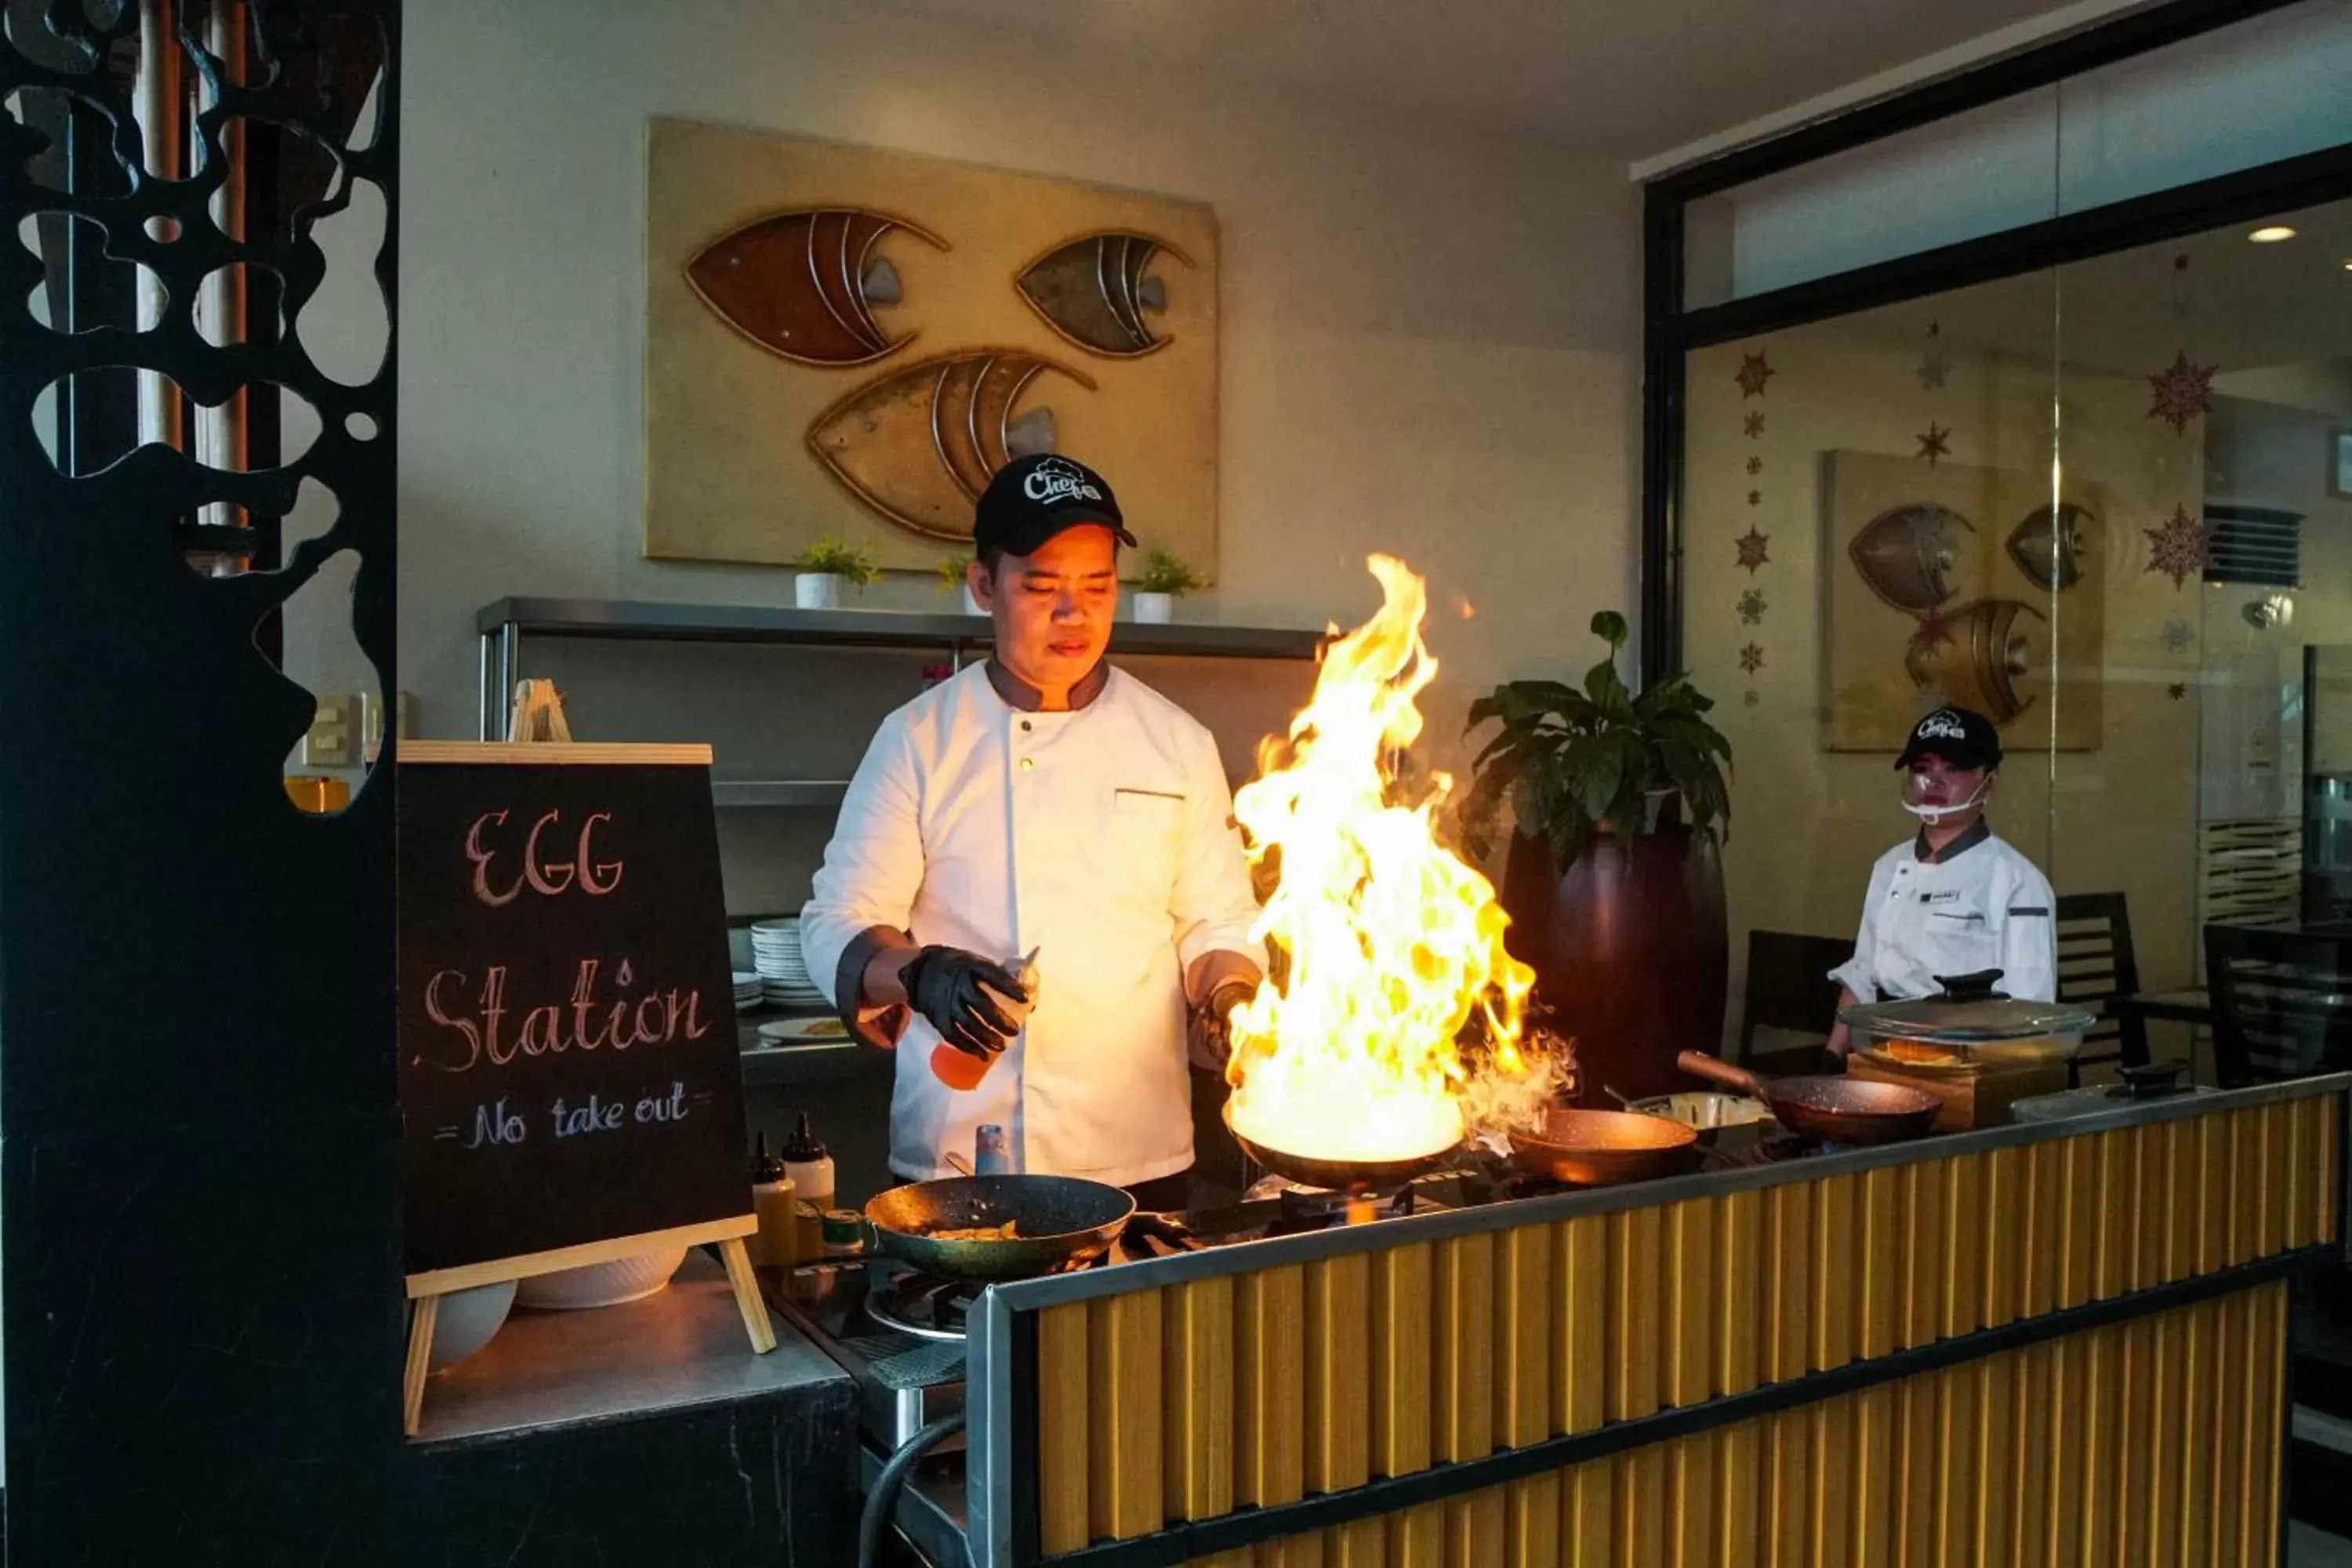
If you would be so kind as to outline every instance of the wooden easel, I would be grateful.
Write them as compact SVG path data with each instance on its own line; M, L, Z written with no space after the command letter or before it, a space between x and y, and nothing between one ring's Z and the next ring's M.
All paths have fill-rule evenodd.
M742 1238L758 1229L754 1214L523 1256L407 1276L405 1294L412 1303L409 1342L404 1376L404 1433L417 1436L440 1296L457 1291L570 1268L610 1262L670 1247L718 1244L754 1352L765 1354L776 1348L776 1339Z
M440 1296L472 1288L604 1263L673 1247L718 1244L754 1352L772 1352L777 1342L743 1240L759 1229L756 1213L748 1214L549 1250L412 1274L405 1278L405 1295L413 1304L404 1379L404 1432L417 1436ZM402 760L410 763L562 763L607 765L664 763L709 768L709 746L572 743L561 697L551 681L525 679L515 685L508 742L501 743L412 742L401 746Z

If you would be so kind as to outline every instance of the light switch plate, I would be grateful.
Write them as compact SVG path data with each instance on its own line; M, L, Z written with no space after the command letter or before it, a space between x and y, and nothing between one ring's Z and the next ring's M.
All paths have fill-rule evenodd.
M353 765L357 755L351 699L341 695L319 696L313 720L301 745L301 763L310 767L344 767Z

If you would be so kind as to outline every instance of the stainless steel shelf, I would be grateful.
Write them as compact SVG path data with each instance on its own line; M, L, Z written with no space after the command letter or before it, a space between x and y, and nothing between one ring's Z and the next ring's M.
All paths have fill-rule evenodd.
M751 1089L813 1082L831 1081L896 1070L893 1055L853 1040L812 1042L783 1047L766 1047L757 1037L757 1026L780 1016L764 1010L739 1019L739 1042L744 1086Z
M806 807L838 805L845 796L847 780L757 779L713 779L711 784L714 805L719 808Z
M950 645L987 646L992 630L987 618L962 615L877 610L804 610L781 607L509 596L486 605L478 611L478 632L487 638L509 626L519 635L627 639L934 648ZM1200 624L1147 625L1123 621L1115 627L1112 652L1181 657L1313 659L1326 637L1322 630Z

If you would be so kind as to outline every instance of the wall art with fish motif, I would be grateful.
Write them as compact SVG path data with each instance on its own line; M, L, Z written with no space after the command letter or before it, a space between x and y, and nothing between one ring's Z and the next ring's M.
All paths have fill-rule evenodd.
M2083 486L2053 510L2047 475L1852 451L1822 453L1824 614L1822 710L1825 750L1894 752L1920 712L1947 701L1969 706L2021 735L2028 725L2036 746L2048 732L2054 701L2058 748L2088 751L2100 745L2107 531L2098 487Z
M645 552L649 557L790 564L822 533L865 545L882 567L922 571L969 547L972 502L993 471L1014 455L1056 449L1099 468L1115 485L1130 525L1146 543L1212 570L1217 552L1217 232L1213 213L1202 204L878 150L657 117L649 126L646 277Z

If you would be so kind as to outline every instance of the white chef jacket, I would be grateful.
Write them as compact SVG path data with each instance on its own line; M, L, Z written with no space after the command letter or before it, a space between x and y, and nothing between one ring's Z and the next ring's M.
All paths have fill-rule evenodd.
M1870 878L1853 958L1829 974L1863 1002L1913 999L1940 994L1937 976L1958 976L1997 968L2003 972L1996 989L2016 998L2051 1003L2056 999L2054 900L2050 884L2031 860L1997 836L1981 820L1927 860L1924 836L1893 847L1876 861Z
M1187 712L1129 675L1110 668L1097 696L1071 711L1027 711L1006 700L977 663L885 718L853 780L800 927L811 974L834 977L845 1017L856 1011L858 973L877 926L1004 962L1039 949L1037 999L1024 1026L974 1091L950 1089L929 1065L938 1034L911 1010L894 1010L880 1028L899 1027L890 1132L890 1168L909 1180L949 1174L943 1152L970 1150L979 1124L1003 1126L1016 1169L1129 1184L1185 1170L1192 1161L1183 973L1202 953L1231 949L1264 966L1264 950L1250 932L1258 912L1214 737ZM870 1014L852 1023L874 1044L885 1041Z

